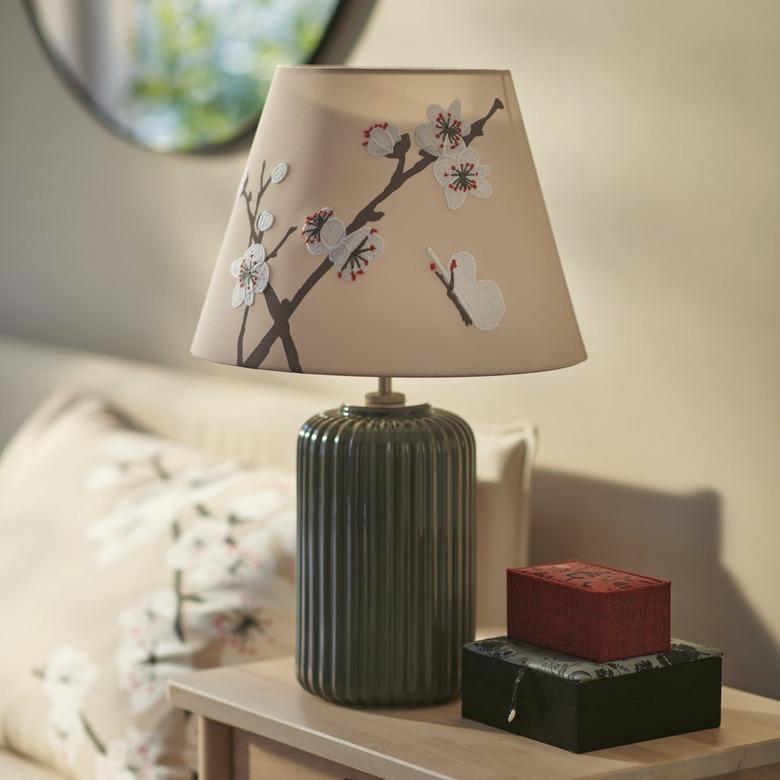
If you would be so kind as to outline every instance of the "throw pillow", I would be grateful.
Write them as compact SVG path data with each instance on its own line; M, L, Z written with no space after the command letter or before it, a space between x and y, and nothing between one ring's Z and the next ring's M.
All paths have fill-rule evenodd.
M294 635L294 474L270 468L249 470L233 462L209 458L190 448L140 431L99 397L71 393L50 399L7 450L0 464L0 602L5 637L0 649L0 744L80 779L191 778L194 767L194 720L165 701L167 679L192 669L292 654Z

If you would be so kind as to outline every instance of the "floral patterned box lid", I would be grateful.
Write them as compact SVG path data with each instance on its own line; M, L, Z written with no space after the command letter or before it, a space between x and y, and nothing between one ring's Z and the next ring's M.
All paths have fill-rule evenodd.
M670 651L606 662L596 662L518 641L505 636L467 643L463 649L481 655L493 658L535 671L554 676L570 682L583 683L635 674L651 670L679 666L710 658L722 658L722 651L692 642L673 638Z
M573 587L592 592L606 593L658 586L669 581L599 565L573 560L563 562L531 566L510 570L519 574L566 586Z

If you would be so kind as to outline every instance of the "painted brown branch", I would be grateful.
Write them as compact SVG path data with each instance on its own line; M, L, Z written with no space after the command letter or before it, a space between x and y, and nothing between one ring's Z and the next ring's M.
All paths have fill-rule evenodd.
M265 180L266 160L262 165L260 177L260 186L255 199L254 209L251 205L251 193L247 188L248 180L244 182L241 195L245 201L250 231L249 247L254 243L260 243L265 235L257 229L257 218L262 198L271 182L270 176ZM277 335L282 341L291 370L301 370L297 352L288 325ZM237 338L236 363L240 366L244 365L243 352L243 345L250 306L245 305L239 334ZM270 313L275 322L282 312L282 306L275 292L269 282L264 294ZM266 255L266 261L273 259L296 229L293 225L286 232L271 252Z
M252 195L251 191L247 189L248 181L248 177L244 182L240 196L244 199L250 228L250 235L248 246L250 246L254 243L260 243L263 236L262 232L257 230L256 226L259 209L262 198L271 182L271 178L265 179L266 161L264 161L262 165L260 177L260 186L255 197L254 207L252 204Z
M269 312L275 324L272 328L274 332L274 338L268 345L266 353L277 338L281 339L290 370L298 373L302 372L298 354L289 326L289 317L292 311L288 312L290 304L288 300L280 300L270 282L263 293ZM241 330L239 334L237 353L237 366L250 366L251 354L245 363L243 356L243 340L249 307L246 306ZM297 230L294 226L289 228L273 250L265 256L267 261L275 257L288 239ZM279 328L275 327L278 322Z
M504 104L499 98L495 98L490 110L481 118L472 123L469 133L463 138L464 142L467 146L476 138L484 135L484 126L497 111L504 108Z
M370 222L380 220L385 214L376 210L377 206L393 193L399 189L411 176L416 175L412 171L415 166L404 172L406 156L411 144L409 133L404 133L396 144L392 153L385 155L389 158L395 158L397 163L393 173L384 189L364 207L358 213L352 221L346 228L346 232L350 233ZM428 158L427 165L437 159L426 152L420 152Z
M291 226L280 240L272 251L266 254L266 261L273 259L278 253L288 239L292 234L296 232L296 226Z
M248 178L244 183L240 196L244 199L248 218L250 225L250 232L249 247L253 243L255 226L251 204L251 192L247 190Z
M471 317L463 306L454 290L455 269L450 271L450 281L448 282L443 274L440 270L436 270L435 274L444 286L448 297L456 307L465 325L469 326L473 324Z
M240 329L237 341L237 365L242 365L243 361L243 342L246 330L247 318L248 320L249 306L245 306Z
M353 232L371 222L375 222L383 218L384 212L378 211L377 207L406 183L409 179L418 174L434 162L438 158L423 150L419 152L420 159L406 169L406 157L411 145L409 134L404 133L391 153L385 156L397 160L395 168L387 184L382 191L360 210L346 228L347 233ZM252 368L258 368L266 358L276 339L289 337L289 319L304 299L333 266L326 257L313 271L290 300L286 299L280 302L280 313L284 319L276 318L269 304L269 311L275 322L241 365ZM496 112L504 108L503 102L497 97L488 112L472 124L469 132L463 139L467 147L476 138L484 135L484 126ZM453 292L447 292L459 308L462 316L468 317ZM296 367L290 366L292 371L301 371L296 352ZM289 358L289 353L285 342L285 351ZM471 324L470 317L467 324Z
M255 226L261 200L270 183L270 177L265 180L266 161L264 160L261 167L260 180L260 187L257 193L255 202L253 227Z
M272 328L276 330L276 338L281 339L289 367L292 372L302 373L299 357L290 330L289 320L291 313L289 300L280 300L270 283L263 292L268 307L269 313L274 321ZM246 367L253 367L250 362L256 349L242 365ZM268 347L269 351L273 341L271 341Z

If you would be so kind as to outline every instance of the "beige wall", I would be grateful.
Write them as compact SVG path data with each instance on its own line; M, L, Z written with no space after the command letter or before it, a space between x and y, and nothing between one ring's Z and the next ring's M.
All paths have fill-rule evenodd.
M780 135L780 3L775 0L479 0L382 0L353 57L354 64L511 67L590 360L580 367L550 374L499 379L405 381L406 391L480 419L532 418L542 428L541 469L536 482L534 556L537 560L577 556L673 577L676 632L726 648L728 681L780 697L780 478L780 372L778 139ZM2 193L0 233L0 331L109 352L196 367L186 351L243 163L243 153L214 157L156 157L120 142L87 116L61 86L36 47L17 2L0 3L0 98ZM268 375L269 381L331 389L335 399L360 397L365 381Z

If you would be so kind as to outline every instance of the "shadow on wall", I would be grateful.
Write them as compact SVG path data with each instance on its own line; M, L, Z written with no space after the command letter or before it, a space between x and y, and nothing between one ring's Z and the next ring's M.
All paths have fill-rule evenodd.
M724 680L726 684L780 699L780 650L743 595L737 583L720 561L721 516L719 494L708 489L683 495L639 488L542 469L535 471L532 502L531 562L536 563L568 559L582 559L672 580L672 627L674 635L721 648L724 652Z

